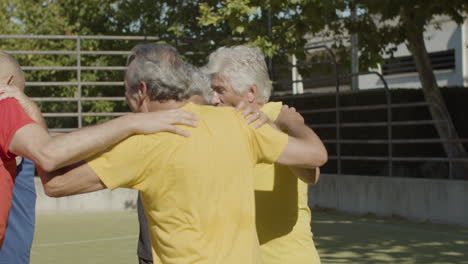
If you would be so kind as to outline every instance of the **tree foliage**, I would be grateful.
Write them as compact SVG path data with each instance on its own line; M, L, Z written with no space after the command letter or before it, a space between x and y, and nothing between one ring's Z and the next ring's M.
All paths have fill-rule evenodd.
M204 63L206 55L223 41L222 28L200 27L197 20L199 1L115 0L52 0L44 1L11 0L0 2L1 24L0 34L63 35L71 36L86 35L134 35L157 36L163 41L176 45L182 53L195 50L204 52L187 55L188 59L199 65ZM72 51L78 49L76 40L60 40L0 39L0 50L31 50ZM23 66L77 66L77 55L14 55ZM76 71L66 70L26 71L26 79L32 81L55 81L72 82L78 80ZM81 40L81 50L87 51L106 50L118 50L129 51L134 45L145 41L135 41ZM59 86L41 87L27 87L26 93L35 97L77 97L77 86ZM125 56L104 56L82 55L80 60L81 66L125 66ZM83 103L83 112L123 112L128 110L123 102L92 101ZM86 70L81 73L81 81L115 81L122 80L124 74L120 71L94 71ZM82 97L112 96L123 96L123 87L101 86L83 86ZM76 102L39 102L42 112L77 112ZM49 127L76 127L77 118L47 118ZM86 117L84 121L88 124L96 122L104 118Z
M336 9L342 6L342 1L336 0L325 1L315 0L302 1L296 0L283 1L275 0L268 1L254 0L233 0L231 1L222 1L211 5L205 2L200 5L200 24L207 26L216 26L223 24L229 29L234 39L237 38L256 46L260 47L266 55L271 57L281 51L291 53L303 54L303 49L305 42L304 36L309 33L315 33L321 31L330 22L339 19Z
M263 1L259 0L226 0L211 4L204 1L200 6L200 24L208 26L217 26L222 24L228 27L233 37L241 38L253 44L261 47L270 57L282 50L301 56L305 42L304 36L320 33L333 40L335 48L342 48L347 45L346 41L350 34L358 33L360 41L360 63L367 66L373 66L382 61L382 55L394 53L396 46L407 41L405 29L408 24L401 15L404 10L413 10L417 20L423 31L437 16L447 15L457 23L462 23L468 12L468 3L463 0L437 1L413 0L279 0ZM350 15L350 11L355 7L359 10L357 19L353 19ZM268 19L269 13L272 21L272 32L268 32Z
M305 36L320 33L333 39L339 57L346 60L346 43L342 37L356 32L360 39L360 65L371 66L381 61L384 53L392 53L397 45L408 42L408 25L416 26L423 31L436 16L447 15L458 23L462 22L468 10L466 0L439 1L405 0L228 0L221 1L207 0L182 1L130 0L9 0L0 2L1 34L68 35L136 35L157 36L163 41L173 44L194 64L201 65L206 61L206 55L219 46L245 43L260 47L269 57L283 58L276 63L284 63L285 57L280 54L295 54L300 58L304 58ZM0 50L76 50L76 41L33 40L10 40L0 39ZM21 64L36 66L72 66L76 64L76 56L32 55L17 55ZM83 40L81 44L83 50L129 50L136 41ZM71 71L32 71L27 74L29 80L68 81L76 80L76 73ZM35 96L75 97L76 87L30 87L27 92ZM125 58L114 56L82 56L80 64L87 66L124 65ZM122 80L121 72L83 71L82 76L84 81L103 80ZM122 90L115 87L88 87L83 90L83 96L107 96L121 94ZM85 104L85 108L90 111L125 110L124 106L109 102L90 102ZM72 103L65 107L56 103L42 103L44 111L75 111ZM358 18L353 20L349 15L351 9L356 6L360 12ZM87 122L94 122L95 118L88 118ZM198 52L186 54L190 51Z

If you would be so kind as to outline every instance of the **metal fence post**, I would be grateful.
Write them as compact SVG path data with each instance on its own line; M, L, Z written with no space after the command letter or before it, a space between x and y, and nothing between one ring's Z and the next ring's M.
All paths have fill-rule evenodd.
M82 116L82 91L81 70L81 40L80 36L77 36L77 92L76 96L78 100L77 103L78 123L78 128L82 128L83 123Z
M391 93L389 89L388 85L384 77L378 72L372 72L374 73L379 76L379 77L384 85L385 92L387 101L387 125L388 147L388 156L389 176L392 177L393 175L393 145L392 124L392 106Z
M453 157L453 149L452 145L454 141L453 142L451 130L449 128L449 123L446 121L447 128L449 133L449 139L448 137L449 143L449 155L448 159L449 163L449 179L453 179L453 161L452 163Z
M325 45L318 45L310 47L306 48L307 51L314 49L318 49L322 48L325 49L332 59L334 66L335 77L336 91L335 99L336 107L336 145L337 167L337 175L341 175L342 168L341 159L341 138L340 115L340 76L338 63L335 55L332 49Z

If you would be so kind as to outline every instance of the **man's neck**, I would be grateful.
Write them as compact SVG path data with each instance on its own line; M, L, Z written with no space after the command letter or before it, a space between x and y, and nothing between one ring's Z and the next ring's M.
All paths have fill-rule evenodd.
M176 100L168 100L166 101L150 101L148 104L148 111L150 112L154 112L168 110L177 109L182 107L188 103L188 100L174 101Z

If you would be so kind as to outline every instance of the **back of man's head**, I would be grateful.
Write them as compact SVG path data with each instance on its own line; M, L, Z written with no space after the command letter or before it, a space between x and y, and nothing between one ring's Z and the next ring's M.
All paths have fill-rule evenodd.
M202 97L203 99L203 103L205 104L209 104L212 94L212 90L210 84L210 80L209 75L205 73L202 69L195 66L189 64L188 66L190 74L191 80L190 88L192 96L197 95Z
M243 93L253 85L255 85L257 89L257 101L260 103L266 103L270 96L272 88L272 83L269 77L264 55L258 48L243 46L235 46L231 47L223 47L219 48L209 56L209 61L206 67L210 73L217 73L221 76L229 81L235 91L239 94Z
M145 82L148 88L148 93L152 100L162 101L173 100L177 101L189 98L191 94L190 87L191 80L190 71L186 63L184 62L175 48L167 44L140 44L133 48L127 62L129 69L127 73L127 83L131 92L136 92L140 81Z
M21 89L24 89L25 83L24 74L15 58L8 54L4 52L0 51L0 84L6 84L13 85Z

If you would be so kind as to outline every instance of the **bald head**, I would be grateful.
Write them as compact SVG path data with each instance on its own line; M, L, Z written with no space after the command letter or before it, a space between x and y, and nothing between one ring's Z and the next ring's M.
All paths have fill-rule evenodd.
M0 84L6 84L13 85L23 90L25 85L24 74L15 58L8 54L0 51Z

